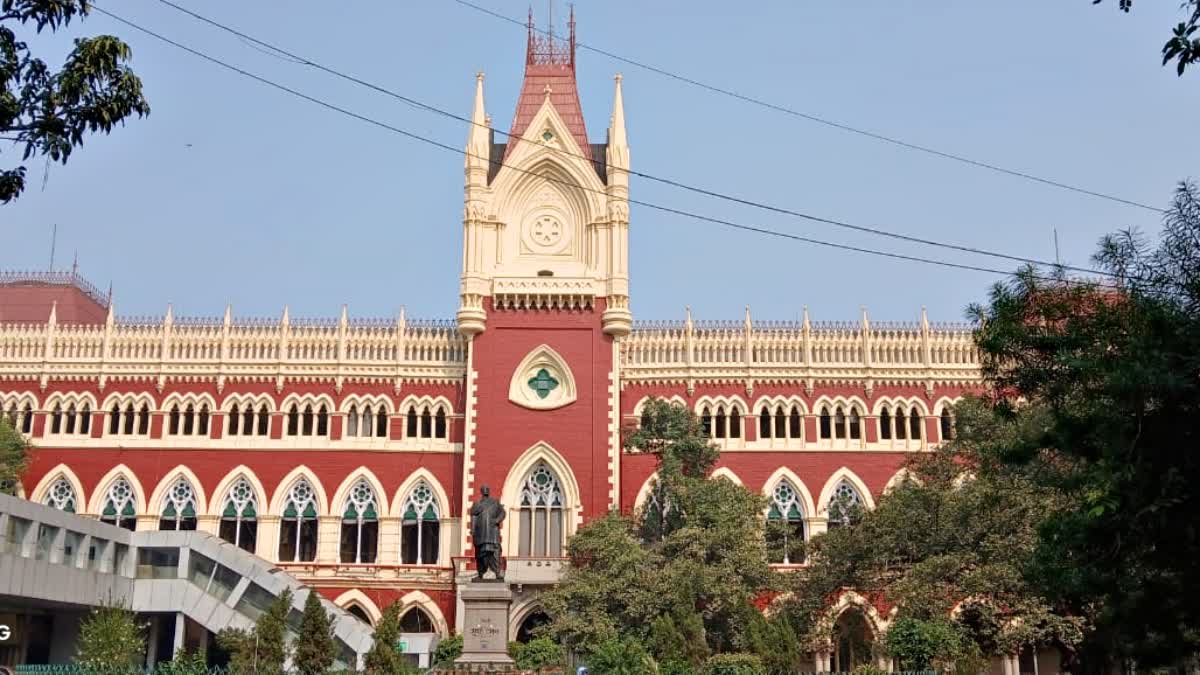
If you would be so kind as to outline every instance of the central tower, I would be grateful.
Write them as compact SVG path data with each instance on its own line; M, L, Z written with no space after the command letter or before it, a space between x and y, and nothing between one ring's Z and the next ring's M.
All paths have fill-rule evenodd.
M477 77L472 123L466 148L463 262L457 319L459 330L468 337L486 330L489 309L577 309L602 307L603 332L616 338L628 334L632 326L628 300L628 183L629 151L626 138L620 76L616 76L614 102L606 143L590 145L578 96L575 69L575 24L572 10L567 41L558 41L550 34L538 35L530 18L524 81L510 131L504 143L497 143L484 104L482 72Z

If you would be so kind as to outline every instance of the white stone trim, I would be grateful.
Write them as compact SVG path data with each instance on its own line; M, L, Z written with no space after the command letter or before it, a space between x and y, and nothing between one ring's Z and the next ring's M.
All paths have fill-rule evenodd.
M366 480L374 492L378 508L378 515L382 516L390 512L388 496L377 476L367 466L359 466L348 474L338 486L329 505L329 515L341 518L344 511L344 507L349 495L350 491L360 478ZM273 513L281 513L277 511Z
M848 467L843 466L835 471L824 484L817 502L819 510L817 514L822 517L827 517L829 503L834 491L839 483L844 479L856 489L863 501L864 508L873 510L875 506L874 497L863 481Z
M577 399L578 393L574 376L568 362L555 350L547 344L543 343L529 352L516 367L510 380L508 398L514 404L531 410L551 410L563 407L572 403ZM558 381L558 385L544 398L539 397L530 387L528 383L535 373L544 368Z
M432 621L435 629L442 638L449 637L449 627L444 615L439 606L427 594L420 590L413 590L400 597L397 601L402 606L398 616L403 617L406 612L413 607L418 607L426 612Z
M292 486L301 478L305 478L312 486L317 503L318 517L330 515L330 503L324 487L314 471L302 464L294 468L279 481L270 502L268 513L274 515L280 515L284 512L283 503L287 499ZM340 518L340 513L336 514Z
M60 463L43 475L30 494L29 500L37 503L42 504L47 496L47 491L61 478L65 479L71 484L76 496L76 513L87 513L92 512L87 510L88 504L86 493L80 480L73 470L66 463Z
M119 464L108 471L97 483L97 489L93 492L89 501L87 513L99 516L103 508L103 502L107 497L109 489L114 481L122 477L130 484L134 498L136 513L138 517L149 515L146 496L141 483L136 474L124 464Z
M196 500L196 511L197 517L210 513L209 504L206 498L203 486L196 474L186 465L180 464L168 471L158 483L152 493L148 503L149 510L146 515L161 515L163 503L173 484L181 477L187 480L191 486Z
M816 504L808 487L798 474L787 467L778 467L763 484L761 494L768 499L768 503L763 512L764 519L770 508L769 500L773 497L773 492L778 483L785 479L794 487L801 499L803 514L806 521L806 530L810 530L811 520L818 515Z
M507 514L504 525L504 542L519 542L519 498L522 484L530 472L539 461L544 461L556 476L563 491L564 502L564 542L568 541L582 523L582 515L583 509L579 485L569 463L550 445L542 440L527 449L512 465L505 480L500 501L504 506Z

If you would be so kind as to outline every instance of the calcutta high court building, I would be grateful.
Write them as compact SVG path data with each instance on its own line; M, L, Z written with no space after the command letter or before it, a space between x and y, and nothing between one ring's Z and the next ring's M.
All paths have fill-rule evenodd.
M653 396L677 402L693 411L722 453L715 473L768 497L762 518L785 520L794 536L814 537L839 521L830 502L850 499L869 509L899 474L906 453L936 446L953 430L948 404L983 385L969 329L920 321L880 326L863 313L841 323L762 322L747 314L727 321L634 321L628 263L631 156L619 75L605 139L589 139L577 91L573 21L569 39L558 44L530 32L524 81L506 142L497 142L478 75L466 144L460 303L451 320L418 323L405 317L298 319L285 312L269 319L163 317L130 320L115 315L111 299L73 273L0 275L0 410L35 446L32 464L16 489L28 499L137 530L192 529L209 532L290 572L369 623L394 601L405 607L405 630L449 635L462 627L458 590L474 571L466 512L485 484L508 511L502 530L515 640L543 619L538 594L564 574L566 544L581 525L615 508L630 513L646 506L654 479L655 457L622 450L622 429L638 423L641 406ZM850 594L839 602L858 604L877 628L887 622L887 607ZM783 567L804 565L776 554L773 561Z

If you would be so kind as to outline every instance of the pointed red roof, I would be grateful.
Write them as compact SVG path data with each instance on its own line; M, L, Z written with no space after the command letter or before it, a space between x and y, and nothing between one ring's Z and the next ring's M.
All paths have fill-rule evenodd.
M566 44L559 43L552 35L540 35L535 32L531 13L528 25L527 59L524 79L505 153L506 159L525 132L545 100L548 86L551 103L568 128L584 156L590 161L592 157L581 106L579 100L575 75L575 24L572 10L569 26L569 38Z

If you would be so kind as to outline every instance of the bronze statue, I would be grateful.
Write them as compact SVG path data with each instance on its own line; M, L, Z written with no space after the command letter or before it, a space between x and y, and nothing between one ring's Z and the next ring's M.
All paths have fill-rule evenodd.
M500 526L506 515L503 506L496 500L490 497L489 487L485 484L481 489L482 499L475 503L471 510L471 532L477 567L477 580L482 580L488 570L493 571L497 580L504 580L500 564L502 552L500 541Z

